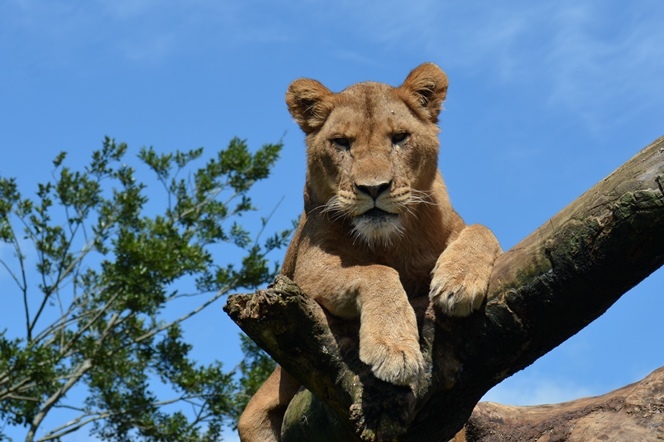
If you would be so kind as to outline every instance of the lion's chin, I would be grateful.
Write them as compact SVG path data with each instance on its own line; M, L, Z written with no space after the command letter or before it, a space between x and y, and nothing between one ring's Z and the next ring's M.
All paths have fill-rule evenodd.
M391 213L375 208L353 218L354 235L372 248L380 245L385 246L390 246L396 238L401 236L403 228L399 215Z

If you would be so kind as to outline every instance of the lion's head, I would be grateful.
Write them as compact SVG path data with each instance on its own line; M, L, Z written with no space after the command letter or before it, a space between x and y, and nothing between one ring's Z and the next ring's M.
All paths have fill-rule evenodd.
M412 71L401 86L395 87L373 82L357 83L338 93L334 93L315 80L301 79L294 81L287 91L286 100L291 113L306 135L308 164L305 202L309 209L320 208L332 217L348 219L352 224L355 235L370 245L381 243L388 244L401 233L408 218L414 216L415 205L430 202L430 191L436 176L439 145L437 119L447 91L447 77L436 65L428 63L420 66Z

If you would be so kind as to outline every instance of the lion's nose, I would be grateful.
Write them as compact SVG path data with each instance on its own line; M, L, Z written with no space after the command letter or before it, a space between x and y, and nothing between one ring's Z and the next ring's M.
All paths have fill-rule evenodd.
M371 185L362 185L356 184L356 188L361 192L366 194L372 197L375 201L381 194L389 189L392 183L390 180L389 182L385 182Z

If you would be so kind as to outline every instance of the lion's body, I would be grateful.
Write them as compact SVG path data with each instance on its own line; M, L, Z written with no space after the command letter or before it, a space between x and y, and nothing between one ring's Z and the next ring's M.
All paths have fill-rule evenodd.
M437 168L439 144L437 118L448 87L445 74L433 64L425 64L414 70L399 88L371 82L356 84L335 95L315 80L297 79L289 88L286 101L293 116L307 135L307 176L304 194L304 210L297 230L287 252L282 271L333 315L343 318L360 320L359 352L361 360L371 366L376 377L395 384L408 385L417 378L423 367L416 317L408 301L409 297L428 296L444 314L466 316L483 303L494 259L501 253L497 240L489 230L480 225L466 226L451 206L443 180ZM248 405L240 420L240 434L244 441L278 440L281 415L299 384L278 368Z

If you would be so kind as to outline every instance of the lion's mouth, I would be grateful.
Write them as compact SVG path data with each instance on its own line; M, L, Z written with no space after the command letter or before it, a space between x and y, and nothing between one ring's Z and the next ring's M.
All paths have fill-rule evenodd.
M371 220L380 221L390 219L388 218L398 217L398 215L393 213L388 212L378 208L374 207L374 208L368 210L360 215L358 216Z
M402 227L400 218L398 214L388 212L375 207L353 218L353 223L354 227L353 231L355 236L361 238L371 247L381 244L387 246L391 244L394 238L400 236L402 232Z

